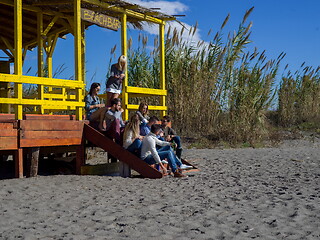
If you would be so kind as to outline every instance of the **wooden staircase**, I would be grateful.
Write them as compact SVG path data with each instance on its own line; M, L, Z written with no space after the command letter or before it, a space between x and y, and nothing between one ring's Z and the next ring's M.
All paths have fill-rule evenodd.
M120 161L127 164L131 168L140 173L143 177L150 178L162 178L162 173L157 170L153 168L142 160L116 143L89 125L84 123L84 130L83 132L84 138L99 147L111 154Z

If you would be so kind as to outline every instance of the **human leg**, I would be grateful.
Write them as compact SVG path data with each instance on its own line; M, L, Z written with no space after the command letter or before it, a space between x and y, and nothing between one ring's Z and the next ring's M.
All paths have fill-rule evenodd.
M164 146L157 150L159 154L161 152L171 151L172 153L173 159L178 167L179 167L183 164L182 163L180 160L175 154L171 146L169 145L165 146Z
M155 164L156 164L156 162L153 157L154 156L150 155L146 157L143 161L144 161L148 164L150 165Z
M156 150L159 152L163 151L167 151L171 149L172 150L171 146L169 145L165 146L163 146Z
M176 153L177 156L180 160L181 158L182 152L182 148L180 136L177 136L173 137L171 141L175 142L177 144Z
M167 160L172 171L173 172L175 172L176 171L178 167L177 166L177 162L175 157L173 151L169 150L165 151L158 152L158 154L161 160L166 159L167 159Z
M142 144L142 141L141 140L137 138L127 149L129 151L133 153L138 155L139 157L140 153Z
M176 143L177 145L178 150L180 148L182 148L181 141L181 140L180 136L174 136L172 139L172 141Z
M106 132L106 136L108 136L110 138L115 139L116 143L120 144L121 140L120 135L120 123L119 119L115 119L111 124L109 128Z
M105 107L101 107L103 108L100 108L91 114L90 119L90 121L100 121L101 116L103 117L105 114L107 110L107 108Z

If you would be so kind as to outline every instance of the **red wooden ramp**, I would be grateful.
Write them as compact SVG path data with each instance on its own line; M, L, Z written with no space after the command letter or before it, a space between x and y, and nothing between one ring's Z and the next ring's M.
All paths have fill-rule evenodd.
M121 161L129 165L133 169L139 173L144 177L149 178L162 178L162 173L157 170L153 168L149 165L133 154L126 150L122 147L92 127L87 124L84 124L84 138L91 142L97 146L103 149Z

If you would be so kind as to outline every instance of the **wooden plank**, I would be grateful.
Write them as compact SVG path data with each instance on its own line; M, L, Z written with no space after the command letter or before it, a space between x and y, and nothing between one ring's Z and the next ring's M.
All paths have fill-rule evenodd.
M15 121L16 121L15 118L14 114L0 114L0 122L5 123L11 123Z
M18 141L17 137L0 137L0 150L14 150L18 149Z
M13 123L12 122L6 123L0 122L0 130L7 129L14 129L15 128ZM17 131L16 128L15 131Z
M76 174L81 174L81 168L84 164L85 166L85 142L83 138L82 141L81 145L77 146L76 155Z
M149 178L160 178L163 176L162 173L153 168L139 158L105 136L100 132L85 123L84 128L84 137L91 142L96 145L108 152L121 161L129 165L133 169L138 172L143 176Z
M73 145L80 145L82 140L82 138L68 138L52 139L48 138L50 139L20 139L20 147L35 147L50 146L54 146Z
M120 162L114 162L116 163L111 163L92 165L86 165L81 167L81 175L110 175L119 174L120 166Z
M73 115L53 115L35 114L25 114L24 116L24 120L75 120L75 116Z
M23 178L23 152L22 148L18 148L20 149L17 149L17 152L16 150L14 156L15 168L15 177L19 178Z
M0 137L17 137L18 135L18 131L15 129L1 129L0 127Z
M40 131L67 131L65 130L77 131L81 130L82 132L84 122L80 121L69 121L57 120L53 121L41 120L21 120L20 123L20 127L22 130L26 130L31 131L31 130Z
M0 121L3 120L14 120L15 118L14 114L0 114Z
M40 148L38 147L34 148L31 148L31 160L30 173L30 177L36 177L38 174L38 168L39 158Z
M81 138L82 136L82 130L74 131L27 131L23 130L22 132L21 130L20 137L22 139L51 139L70 138ZM0 132L0 137L1 135L1 130Z

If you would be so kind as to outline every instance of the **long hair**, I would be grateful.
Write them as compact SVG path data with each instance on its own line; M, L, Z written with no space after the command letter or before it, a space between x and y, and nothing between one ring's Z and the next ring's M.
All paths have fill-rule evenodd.
M149 112L148 108L148 104L145 102L141 102L138 109L141 113L143 116L144 117L146 117L147 116ZM146 113L143 113L142 110L146 105L147 109Z
M126 139L130 130L131 131L133 132L133 138L132 140L138 137L139 137L140 129L140 123L139 116L136 114L135 114L131 116L130 120L126 126L124 132L123 140L124 139Z
M100 83L94 82L93 84L92 82L90 89L89 94L92 95L94 89L98 87L100 87Z
M127 57L125 55L121 55L118 59L117 68L121 71L125 71L127 63Z

